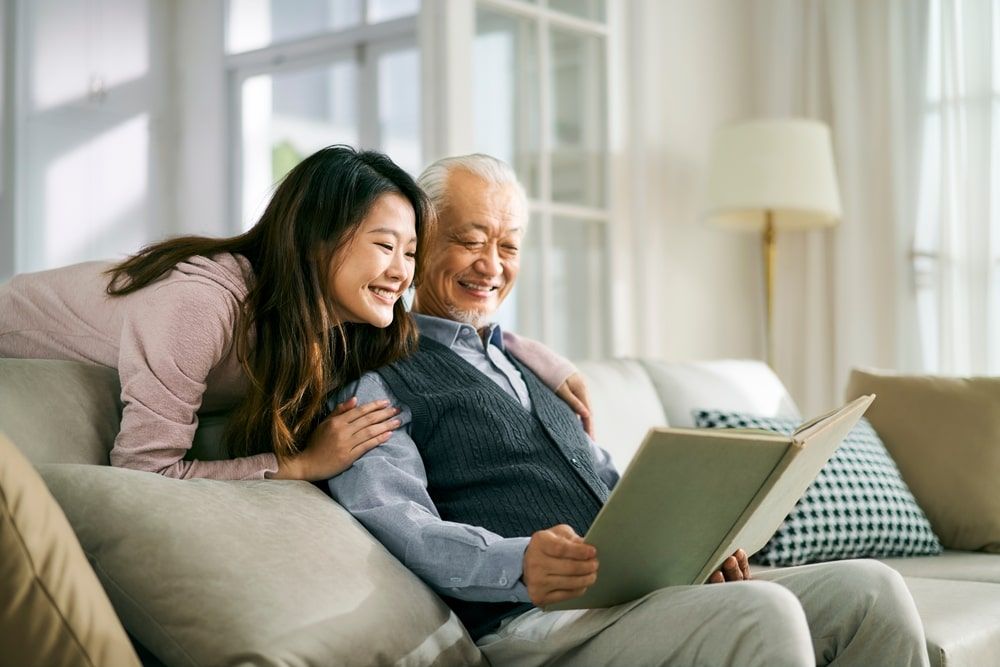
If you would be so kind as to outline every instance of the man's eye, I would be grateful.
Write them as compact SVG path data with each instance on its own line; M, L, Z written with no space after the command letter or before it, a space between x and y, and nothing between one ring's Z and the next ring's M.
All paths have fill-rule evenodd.
M519 248L518 246L508 244L503 246L504 249L515 253L518 252Z

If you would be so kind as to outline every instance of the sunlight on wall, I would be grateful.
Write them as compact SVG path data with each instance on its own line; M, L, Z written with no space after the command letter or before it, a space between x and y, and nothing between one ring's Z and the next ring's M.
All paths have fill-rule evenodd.
M99 11L91 11L87 3L40 0L27 15L32 24L29 29L33 35L31 53L33 73L31 79L31 110L39 111L70 102L78 102L103 96L109 88L146 76L149 69L148 3L131 0L105 0Z
M144 211L148 188L149 114L141 114L91 139L53 160L45 170L44 185L44 232L42 266L58 266L92 258L96 252L108 257L132 252L145 241L146 228L144 220L136 220Z

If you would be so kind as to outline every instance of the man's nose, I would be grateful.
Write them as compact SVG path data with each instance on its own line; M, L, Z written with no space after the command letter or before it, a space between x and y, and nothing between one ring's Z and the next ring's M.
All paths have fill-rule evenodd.
M482 275L495 276L502 274L502 265L496 244L487 244L483 248L477 261L475 267Z

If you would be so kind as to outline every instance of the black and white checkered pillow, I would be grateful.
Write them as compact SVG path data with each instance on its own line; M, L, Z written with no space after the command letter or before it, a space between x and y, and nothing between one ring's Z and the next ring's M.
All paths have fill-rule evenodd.
M765 547L751 558L752 562L764 565L787 566L840 559L869 557L880 558L939 554L942 548L926 517L903 480L896 465L869 423L863 417L851 431ZM693 413L697 427L722 428L761 428L789 435L799 426L795 421L712 410L697 410Z

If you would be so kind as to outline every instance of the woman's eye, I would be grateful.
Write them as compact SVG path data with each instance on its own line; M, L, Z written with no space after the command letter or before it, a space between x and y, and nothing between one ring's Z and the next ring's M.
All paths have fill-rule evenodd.
M415 259L415 255L416 255L415 251L410 251L406 253L405 252L406 257L411 259Z
M375 244L391 252L393 249L393 245L389 243L379 243Z

